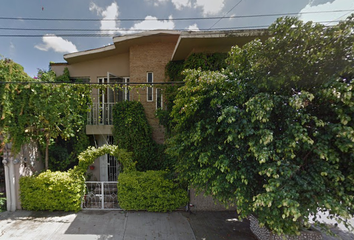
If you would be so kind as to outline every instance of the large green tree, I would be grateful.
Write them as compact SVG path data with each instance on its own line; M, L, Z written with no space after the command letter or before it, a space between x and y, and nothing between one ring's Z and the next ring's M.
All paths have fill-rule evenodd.
M54 72L41 72L41 79L32 79L25 74L21 66L7 59L1 61L0 81L7 83L2 88L2 100L1 105L2 117L0 122L1 126L1 130L6 142L11 142L14 153L19 151L22 145L31 141L43 141L46 147L45 154L45 168L48 169L48 148L52 140L59 136L65 139L75 136L84 126L86 115L82 114L88 110L90 87L83 85L74 85L62 83L57 84Z
M309 22L304 23L294 18L279 18L269 29L270 36L266 41L255 40L242 47L234 46L229 54L227 71L215 72L196 70L189 70L186 74L185 85L179 89L172 112L173 120L175 124L174 134L169 141L168 152L179 159L176 168L180 177L198 189L203 190L221 201L235 203L241 218L255 213L260 221L276 233L296 234L313 219L318 211L329 211L332 216L338 219L346 218L354 214L354 97L353 93L354 79L354 22L353 16L335 26L329 27Z

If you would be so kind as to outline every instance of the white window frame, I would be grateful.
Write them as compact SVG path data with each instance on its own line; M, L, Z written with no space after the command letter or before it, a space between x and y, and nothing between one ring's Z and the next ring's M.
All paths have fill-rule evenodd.
M162 89L158 88L156 88L156 109L163 109L163 98ZM162 106L158 107L158 92L160 92L160 97L161 99L160 98L161 105Z
M153 95L154 97L154 89L153 87L148 87L146 88L147 102L153 102L154 100ZM147 83L150 84L148 83L153 83L154 78L153 73L154 72L147 72ZM151 99L149 99L149 89L151 88ZM149 82L149 74L151 74L151 82Z

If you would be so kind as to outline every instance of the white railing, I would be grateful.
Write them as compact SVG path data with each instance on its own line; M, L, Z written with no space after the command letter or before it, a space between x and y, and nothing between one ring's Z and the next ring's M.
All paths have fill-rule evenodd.
M85 194L82 201L82 209L93 210L103 210L107 209L114 210L121 210L118 203L117 192L117 182L108 182L90 181L86 181L85 184L86 185Z
M91 107L90 105L90 110L87 115L87 124L90 125L113 125L113 107L115 103L103 103L105 104L99 103L93 103Z

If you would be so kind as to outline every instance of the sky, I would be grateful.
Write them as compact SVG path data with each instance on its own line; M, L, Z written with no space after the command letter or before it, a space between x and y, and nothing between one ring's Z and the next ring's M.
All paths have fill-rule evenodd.
M8 58L22 65L27 73L32 77L36 76L39 69L47 71L51 62L65 62L63 55L69 53L102 47L113 43L112 36L131 34L144 30L162 29L189 30L195 31L206 30L265 28L275 21L277 17L291 14L298 17L304 21L320 22L327 25L335 24L338 20L343 20L354 12L354 0L201 0L67 0L0 0L0 58Z

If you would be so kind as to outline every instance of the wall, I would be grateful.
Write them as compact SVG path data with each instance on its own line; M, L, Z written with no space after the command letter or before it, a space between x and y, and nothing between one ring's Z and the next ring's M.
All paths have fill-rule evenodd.
M165 37L161 37L161 41L156 42L143 45L138 45L130 47L130 81L132 82L147 83L147 72L153 72L154 79L152 80L155 82L165 82L165 68L166 64L170 61L175 45L177 41L177 37ZM149 123L153 129L153 138L156 142L160 143L164 143L164 131L163 127L159 125L158 119L155 117L156 107L156 90L154 87L153 94L153 101L148 103L147 98L147 93L146 89L139 89L140 99L141 102L144 107L146 116Z
M191 189L190 192L190 202L193 206L189 209L193 212L194 211L225 211L236 210L236 207L231 205L227 208L225 205L218 201L214 201L212 197L210 196L204 196L204 192L202 192L198 194L196 193L195 189Z

